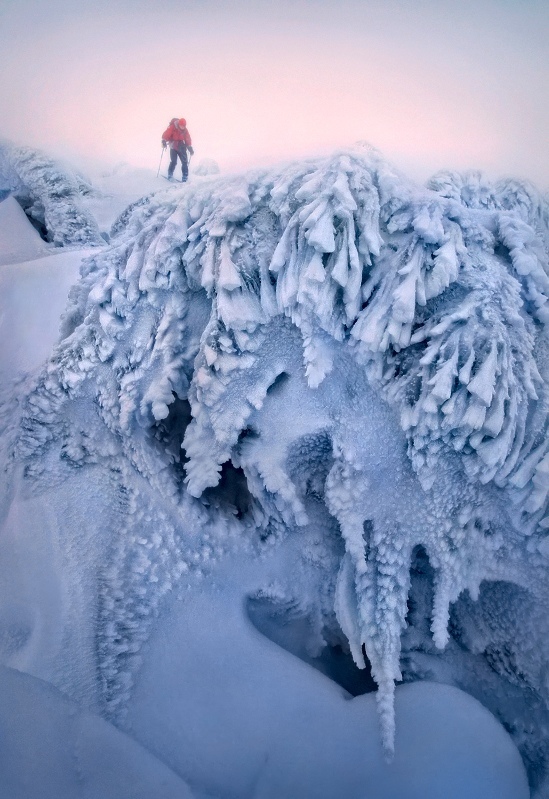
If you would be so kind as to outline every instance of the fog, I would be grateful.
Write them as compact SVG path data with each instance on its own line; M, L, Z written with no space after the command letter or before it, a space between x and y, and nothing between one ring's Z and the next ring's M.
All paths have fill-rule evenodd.
M333 150L366 139L413 176L423 179L439 168L481 168L494 177L509 174L530 178L543 188L549 186L549 164L545 153L549 127L548 66L549 4L535 0L478 0L458 3L441 0L280 0L276 3L223 0L164 0L153 4L139 0L97 0L84 4L57 0L0 0L1 136L80 160L123 161L157 170L162 132L172 116L186 116L198 157L216 158L223 170L234 170Z

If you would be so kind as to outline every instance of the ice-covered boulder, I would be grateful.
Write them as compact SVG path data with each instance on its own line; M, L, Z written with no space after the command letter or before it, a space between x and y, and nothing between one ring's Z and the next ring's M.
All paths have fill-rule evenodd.
M425 636L410 630L415 604L413 566L421 552L432 571L432 595L422 614L433 655L456 642L468 648L467 671L476 656L488 658L501 679L520 686L516 705L496 708L514 734L533 771L542 772L548 753L543 731L547 718L547 572L549 513L549 397L547 201L531 188L508 182L490 189L439 176L427 189L413 185L370 149L357 147L330 157L159 192L134 205L115 225L110 246L87 260L64 317L62 339L24 404L16 457L25 464L26 479L42 486L75 470L107 464L125 513L102 580L97 648L107 701L114 709L128 703L139 650L152 624L153 611L190 566L221 554L226 541L252 541L262 553L291 539L301 542L303 570L295 584L296 602L310 609L317 648L330 640L345 641L358 667L372 670L387 751L394 744L394 685L403 677L402 633L408 631L408 649L425 645ZM500 603L480 601L476 632L453 623L452 610L480 597L486 582L504 586ZM536 731L528 733L532 695L540 708Z

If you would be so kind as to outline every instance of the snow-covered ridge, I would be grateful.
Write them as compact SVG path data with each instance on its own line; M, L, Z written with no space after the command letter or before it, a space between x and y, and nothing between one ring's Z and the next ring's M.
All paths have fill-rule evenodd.
M540 610L547 604L546 576L549 517L548 359L549 267L546 200L515 180L475 190L475 179L441 174L425 189L414 186L370 150L359 147L327 158L159 192L139 203L114 226L111 245L87 260L64 317L62 339L27 402L18 449L32 475L46 466L34 457L61 445L64 461L79 466L106 456L114 445L71 427L70 408L86 398L132 465L168 503L184 505L218 484L227 461L244 473L252 502L247 525L267 535L275 526L297 531L311 522L309 498L314 495L337 525L344 546L331 601L358 666L364 666L364 648L376 679L386 747L393 747L393 683L400 678L401 631L405 628L412 556L422 546L436 573L431 628L437 648L447 645L450 604L466 589L476 598L482 580L512 581L530 590ZM545 646L516 653L522 678L547 700L547 689L539 675ZM176 435L171 417L186 402L189 416ZM187 460L183 471L178 447L180 440Z

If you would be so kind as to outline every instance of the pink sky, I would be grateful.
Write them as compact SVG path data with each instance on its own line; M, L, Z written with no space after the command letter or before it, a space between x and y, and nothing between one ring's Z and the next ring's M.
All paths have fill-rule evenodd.
M172 116L186 116L198 158L214 158L226 171L324 152L365 139L380 149L400 167L421 178L441 168L483 168L491 175L514 174L532 179L543 188L549 187L549 165L546 153L549 114L547 38L549 34L549 4L532 0L482 0L454 3L437 0L280 0L276 4L257 0L165 0L154 4L140 0L98 0L83 4L61 0L0 0L0 62L2 66L0 136L76 157L81 154L109 162L123 161L156 169L160 151L160 135Z

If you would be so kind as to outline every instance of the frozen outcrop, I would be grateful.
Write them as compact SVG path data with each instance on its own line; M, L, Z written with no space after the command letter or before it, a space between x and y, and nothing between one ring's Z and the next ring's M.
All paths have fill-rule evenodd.
M52 467L52 452L61 451L64 465L82 466L118 452L173 511L188 514L193 497L202 501L226 481L229 468L250 494L231 522L262 540L318 526L313 552L322 615L335 614L358 666L372 665L387 751L394 747L393 691L401 675L401 636L409 621L410 566L420 547L434 570L433 608L428 610L434 648L447 646L450 608L465 591L475 600L484 581L504 581L522 587L530 598L540 639L521 652L521 671L512 677L547 703L545 633L549 512L548 362L549 274L547 243L547 202L531 188L512 181L492 187L453 175L437 176L425 190L409 182L373 151L358 147L331 157L160 192L133 206L113 227L111 245L86 261L64 317L63 336L26 403L18 452L30 477ZM71 410L85 402L94 410L94 435L71 424ZM502 611L493 629L511 650L516 645Z
M93 193L91 185L79 174L42 152L28 147L20 147L0 142L0 184L9 189L46 240L57 246L96 246L105 244L92 214L87 211L82 202L82 198Z

